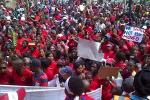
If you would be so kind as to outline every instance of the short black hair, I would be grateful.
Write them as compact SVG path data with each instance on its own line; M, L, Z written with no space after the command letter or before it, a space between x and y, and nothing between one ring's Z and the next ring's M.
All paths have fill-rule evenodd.
M19 58L15 59L13 62L13 66L15 67L19 66L17 67L22 67L24 64L23 60Z
M50 60L46 58L41 58L40 61L41 59L41 64L42 68L46 69L47 68L48 68L50 64Z
M133 83L134 79L132 78L127 78L123 80L122 84L122 88L125 92L130 93L134 91Z
M148 69L144 69L142 70L135 75L134 82L133 84L135 88L135 90L138 96L145 97L149 95L150 95L150 77L149 79L150 74L150 70Z
M84 86L83 82L80 78L76 77L71 77L68 83L68 85L70 89L74 94L75 96L79 96L83 94L82 93L84 92Z
M80 65L84 65L85 64L83 60L81 59L78 61L74 62L74 68L76 69L80 67Z

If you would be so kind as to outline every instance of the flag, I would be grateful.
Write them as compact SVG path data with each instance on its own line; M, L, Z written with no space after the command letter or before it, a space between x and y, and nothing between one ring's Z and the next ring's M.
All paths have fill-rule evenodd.
M0 100L24 100L25 96L26 96L26 92L24 88L21 88L16 91L14 91L12 92L13 91L5 93L4 94L0 96Z

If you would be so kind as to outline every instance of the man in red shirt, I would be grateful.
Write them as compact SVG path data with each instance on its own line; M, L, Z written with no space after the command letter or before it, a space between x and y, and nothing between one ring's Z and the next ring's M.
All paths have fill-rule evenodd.
M39 86L43 86L47 87L48 85L48 80L47 76L43 71L41 67L41 61L38 59L34 59L36 58L32 59L30 65L31 69L34 73L34 85Z
M27 68L26 68L22 59L15 59L17 60L13 61L13 66L12 77L12 81L14 85L30 86L34 85L33 84L33 80L32 82L33 78L33 75L31 71Z
M10 79L11 81L10 76L11 75L8 69L7 68L6 62L5 64L4 62L0 64L0 76L1 76L0 80L0 84L3 85L9 85L10 83Z

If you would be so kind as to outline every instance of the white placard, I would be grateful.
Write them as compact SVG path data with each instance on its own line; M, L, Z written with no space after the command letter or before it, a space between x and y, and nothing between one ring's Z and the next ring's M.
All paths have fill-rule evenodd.
M77 48L78 56L79 57L85 58L88 59L97 61L101 61L103 58L103 53L99 53L99 49L101 44L98 42L91 41L83 39L79 39Z
M146 30L142 29L136 27L126 26L125 29L125 31L122 37L123 39L136 42L140 43L142 41L143 37L143 35L145 31Z

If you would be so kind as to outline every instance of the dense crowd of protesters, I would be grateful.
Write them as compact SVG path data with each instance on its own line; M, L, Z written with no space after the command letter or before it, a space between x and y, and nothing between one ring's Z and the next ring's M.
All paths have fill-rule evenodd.
M121 95L124 90L125 95L130 93L134 91L133 84L133 72L138 73L140 70L145 69L136 77L138 77L143 73L147 75L150 73L148 70L150 66L150 5L144 5L132 4L132 11L130 16L128 13L128 6L124 10L125 5L121 3L95 4L86 5L85 3L80 2L71 0L67 3L59 3L46 0L41 1L43 2L38 2L35 4L30 0L28 5L24 2L18 1L15 9L5 7L4 2L0 3L0 74L0 84L10 85L41 86L46 86L63 87L67 85L67 87L71 87L72 92L66 87L66 91L71 94L74 90L77 94L75 95L81 95L81 92L88 92L96 89L103 85L102 100L110 100L115 95ZM102 79L97 75L99 68L103 65L101 62L93 61L88 59L78 58L77 53L77 46L79 38L85 39L93 41L100 42L101 44L100 52L104 52L104 57L106 60L106 65L112 67L119 67L121 75L123 79L123 87L117 87L112 78ZM128 25L145 29L144 37L141 43L137 43L130 41L122 39L122 36L124 32L125 25ZM134 86L138 88L138 87L145 83L146 85L142 87L147 89L146 91L137 89L136 92L139 96L144 97L150 94L150 79L146 78L145 79L144 83L138 82L143 80L135 80L138 85ZM73 78L78 77L83 81L85 89L83 90L78 89L78 90L72 88L74 87L79 87L76 85L82 86L82 84L79 79ZM69 78L70 76L74 76L75 77ZM65 84L66 79L68 83ZM144 99L138 99L141 100L146 100ZM71 80L73 79L78 81Z

